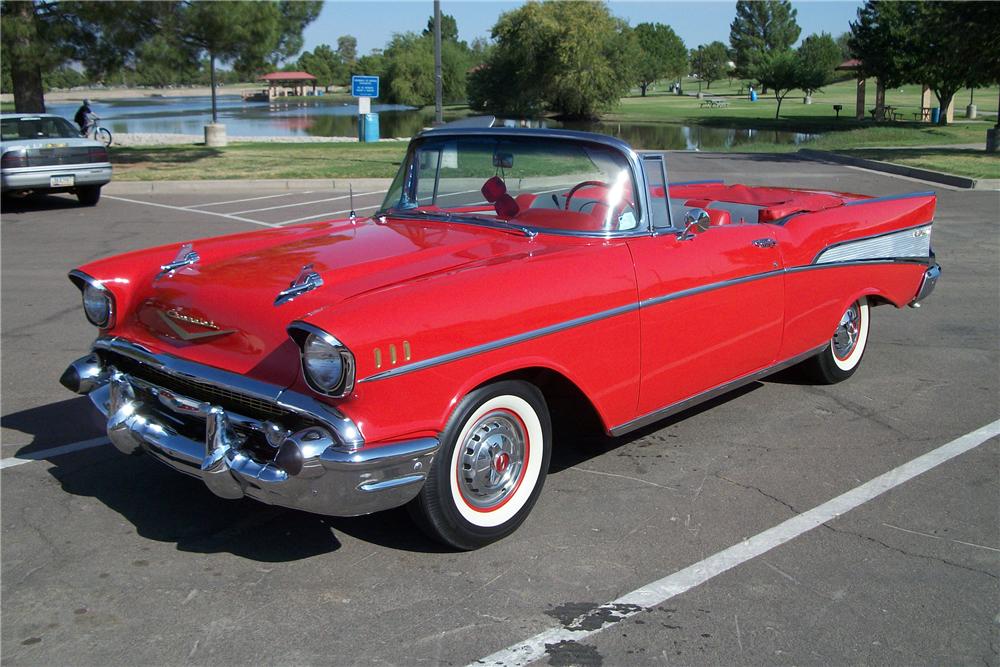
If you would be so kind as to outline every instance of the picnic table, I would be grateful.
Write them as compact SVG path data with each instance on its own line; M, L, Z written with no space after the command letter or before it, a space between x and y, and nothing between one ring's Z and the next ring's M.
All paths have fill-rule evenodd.
M704 107L707 106L711 108L724 108L729 106L728 100L717 98L706 98L701 102L700 107Z
M900 114L898 106L884 105L881 110L877 107L869 110L870 113L875 121L891 120L893 121L897 120Z
M930 121L931 107L920 107L920 111L912 113L915 121Z

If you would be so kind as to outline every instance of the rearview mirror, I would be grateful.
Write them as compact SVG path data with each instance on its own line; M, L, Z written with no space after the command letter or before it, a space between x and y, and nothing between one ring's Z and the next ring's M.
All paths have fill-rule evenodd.
M513 167L514 159L512 153L494 153L493 158L493 167L498 168L509 169Z

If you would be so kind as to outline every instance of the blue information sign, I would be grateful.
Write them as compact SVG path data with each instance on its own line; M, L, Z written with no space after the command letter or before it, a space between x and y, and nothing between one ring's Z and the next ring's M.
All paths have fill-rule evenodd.
M379 76L357 76L352 76L351 84L352 96L357 97L364 97L375 98L379 97Z

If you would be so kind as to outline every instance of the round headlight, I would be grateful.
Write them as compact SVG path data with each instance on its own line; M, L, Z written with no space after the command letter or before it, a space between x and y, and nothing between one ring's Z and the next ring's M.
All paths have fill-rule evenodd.
M329 393L338 388L344 378L345 372L345 360L342 354L343 348L336 346L314 333L310 333L306 338L302 349L303 359L303 365L307 378L314 387L325 393Z
M89 322L98 327L104 327L108 325L111 317L112 306L111 297L108 291L100 288L88 283L84 288L82 295L85 314Z

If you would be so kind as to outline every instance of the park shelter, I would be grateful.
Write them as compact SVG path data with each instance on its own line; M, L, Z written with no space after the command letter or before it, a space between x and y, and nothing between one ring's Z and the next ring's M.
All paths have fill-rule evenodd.
M857 120L864 120L866 113L865 105L866 91L866 79L863 73L861 60L856 59L848 59L837 66L834 70L855 72L857 77L856 116ZM876 95L875 106L876 112L875 116L882 117L882 111L885 107L885 88L881 81L876 78ZM929 88L925 83L922 88L921 99L921 111L930 109L931 101L931 94ZM946 111L948 123L952 121L953 115L954 101ZM929 114L925 113L919 118L925 122L929 121Z
M290 96L306 96L306 87L311 86L313 95L316 95L317 78L309 73L300 71L274 72L261 76L259 80L267 83L267 96L269 100L277 97Z

